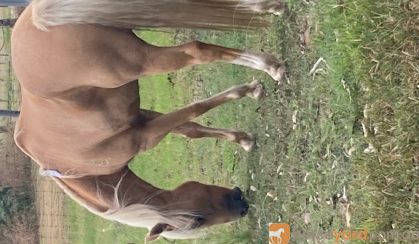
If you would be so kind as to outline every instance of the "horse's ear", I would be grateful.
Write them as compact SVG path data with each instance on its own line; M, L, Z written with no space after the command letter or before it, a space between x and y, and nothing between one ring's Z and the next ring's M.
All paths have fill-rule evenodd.
M163 223L159 223L152 227L152 228L149 232L145 238L146 241L153 241L159 238L161 233L165 231L171 231L175 229L176 228L168 224Z

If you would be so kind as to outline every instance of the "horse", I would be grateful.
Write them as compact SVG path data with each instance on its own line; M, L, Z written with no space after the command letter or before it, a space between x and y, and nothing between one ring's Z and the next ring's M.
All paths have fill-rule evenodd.
M191 121L212 108L243 97L259 98L263 92L262 84L258 81L236 86L207 99L192 104L166 114L140 108L138 77L175 71L183 67L218 61L246 66L266 72L275 80L281 80L285 71L283 63L272 55L255 53L194 41L177 46L159 47L147 43L136 36L133 30L140 28L168 27L228 30L265 27L268 23L261 13L274 13L282 8L282 2L274 0L121 0L33 0L18 19L11 36L11 47L12 65L21 87L21 100L20 115L16 123L14 138L18 147L39 165L41 174L52 178L70 197L93 213L104 218L129 225L149 229L146 240L154 240L162 236L167 238L182 239L199 237L205 227L232 221L247 214L249 206L239 187L229 188L189 181L171 190L160 189L142 180L128 168L128 164L135 155L155 147L169 132L192 138L210 137L224 139L238 144L248 151L254 146L254 138L251 134L237 130L210 128Z

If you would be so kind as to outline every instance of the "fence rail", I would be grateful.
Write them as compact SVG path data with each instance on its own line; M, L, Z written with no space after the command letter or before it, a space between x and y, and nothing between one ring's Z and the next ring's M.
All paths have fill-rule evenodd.
M0 117L18 117L20 113L19 111L7 110L0 110Z
M0 7L17 6L27 6L29 4L30 0L0 0Z

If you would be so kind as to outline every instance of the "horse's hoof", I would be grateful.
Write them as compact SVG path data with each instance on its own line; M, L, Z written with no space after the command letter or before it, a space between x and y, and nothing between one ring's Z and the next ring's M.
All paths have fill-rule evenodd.
M243 149L247 152L249 152L253 150L255 146L255 140L254 136L249 134L249 139L244 139L240 140L240 144Z
M281 16L283 14L284 10L284 5L282 1L281 1L275 0L277 1L274 1L267 6L267 8L266 12L277 16Z
M248 85L254 89L246 94L246 95L253 99L258 100L261 98L264 92L263 86L259 80L254 80Z
M264 54L263 56L263 60L266 66L264 67L267 67L263 70L270 75L275 81L281 81L283 78L286 71L284 66L283 62L279 61L275 56L268 54Z
M283 65L279 64L270 68L268 73L269 73L272 78L276 81L281 81L284 77L284 75L286 71Z

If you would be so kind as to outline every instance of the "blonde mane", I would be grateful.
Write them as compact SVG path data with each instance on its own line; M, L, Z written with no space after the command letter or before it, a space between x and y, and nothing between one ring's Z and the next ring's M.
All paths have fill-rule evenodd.
M202 237L206 234L201 230L192 229L194 222L193 217L199 216L188 210L177 210L163 211L156 207L145 204L133 204L126 206L118 194L118 191L121 183L126 174L124 174L119 181L116 186L112 186L114 189L114 197L112 207L106 211L100 211L94 206L88 202L75 192L68 187L59 178L51 177L68 196L80 205L88 210L92 213L106 219L135 227L142 227L151 230L152 227L159 223L165 223L174 227L175 227L175 230L162 232L161 236L173 239L189 239ZM97 194L99 198L103 198L98 186Z

